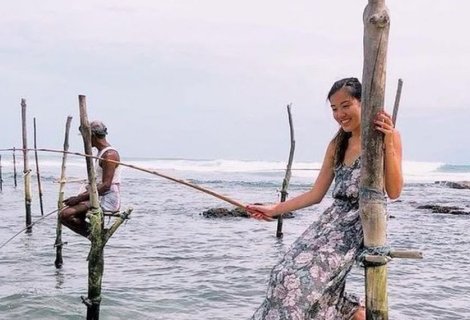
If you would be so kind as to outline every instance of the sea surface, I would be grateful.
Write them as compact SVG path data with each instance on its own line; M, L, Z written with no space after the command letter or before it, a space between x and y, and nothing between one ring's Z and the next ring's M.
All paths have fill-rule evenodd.
M248 319L263 300L270 270L292 243L331 203L330 192L321 204L295 212L295 218L284 220L284 238L275 238L276 223L243 218L205 218L200 214L205 210L218 207L233 208L230 204L198 191L147 173L125 168L123 172L122 191L123 209L133 207L132 218L117 231L105 248L105 268L102 288L101 319L163 319L167 320L212 319ZM470 212L470 190L451 189L433 182L445 180L450 181L470 180L470 166L439 163L404 162L405 187L400 200L388 202L388 212L391 216L388 227L388 237L391 247L421 251L425 255L423 260L396 259L389 263L389 319L405 320L410 319L470 319L470 215L454 215L434 213L416 207L427 204L454 205ZM87 295L87 256L90 246L87 240L65 229L62 238L69 243L63 248L64 266L58 270L54 267L55 253L56 213L33 226L32 234L22 233L0 249L0 319L85 319L86 308L79 297ZM277 202L285 168L285 162L265 162L230 160L140 159L122 159L122 161L194 183L244 203ZM17 157L19 174L18 187L14 187L11 154L2 153L3 190L0 194L0 245L26 226L21 157ZM56 210L61 158L44 153L39 155L45 215ZM318 173L319 163L295 163L289 191L291 197L308 190ZM86 177L85 160L69 155L67 174L69 181ZM364 295L363 268L354 267L347 284L348 291ZM41 217L34 162L31 158L33 198L33 222ZM79 189L79 183L69 182L66 189L66 196L71 196Z

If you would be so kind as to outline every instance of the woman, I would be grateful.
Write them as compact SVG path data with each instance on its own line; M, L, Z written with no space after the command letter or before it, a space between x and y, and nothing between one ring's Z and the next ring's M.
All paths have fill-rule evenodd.
M322 200L334 179L335 183L333 194L334 202L293 244L280 263L272 269L266 299L251 319L305 319L334 320L365 319L364 308L359 304L359 299L344 292L346 277L362 248L363 238L361 222L358 210L358 200L361 160L361 85L357 78L345 78L334 83L328 95L334 119L338 122L340 128L334 139L329 143L320 172L311 190L288 201L269 206L250 205L246 208L254 218L267 220L287 212L303 208L318 203ZM389 198L394 199L401 194L403 183L401 165L402 152L399 132L395 130L390 115L381 111L374 120L376 129L384 134L385 163L384 170L384 178L385 190Z

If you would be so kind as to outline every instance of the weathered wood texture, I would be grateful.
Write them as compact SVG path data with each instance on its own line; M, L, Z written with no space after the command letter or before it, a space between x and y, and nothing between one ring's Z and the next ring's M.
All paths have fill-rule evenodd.
M288 117L290 132L290 149L289 156L285 176L283 180L281 191L281 197L280 201L282 202L286 201L288 194L288 188L291 176L291 171L292 165L295 149L295 145L294 130L292 117L291 110L291 103L287 107ZM276 234L277 237L280 238L283 236L282 229L283 223L283 219L282 215L278 216L278 220Z
M27 107L25 99L21 99L21 106L22 128L22 132L23 154L23 173L25 202L26 218L26 228L27 226L26 233L32 233L31 218L31 178L29 166L27 139L27 130L26 111Z
M386 220L385 203L383 198L384 182L383 174L384 170L383 138L381 134L375 130L373 120L378 112L383 110L384 102L386 71L386 59L390 21L389 15L384 0L369 0L363 15L364 27L364 62L362 80L363 85L362 96L362 156L360 210L364 233L364 246L369 247L383 247L386 242ZM366 316L367 320L376 319L388 319L387 274L387 264L371 267L366 265Z
M66 180L66 164L67 158L69 146L69 135L72 118L71 116L68 116L66 122L65 130L65 134L63 146L64 153L62 155L62 160L60 182L59 188L58 205L58 210L56 230L56 238L55 242L56 252L56 258L54 263L57 268L61 268L63 264L62 249L63 245L62 238L62 225L60 221L60 212L64 207L63 200L64 202L64 191Z

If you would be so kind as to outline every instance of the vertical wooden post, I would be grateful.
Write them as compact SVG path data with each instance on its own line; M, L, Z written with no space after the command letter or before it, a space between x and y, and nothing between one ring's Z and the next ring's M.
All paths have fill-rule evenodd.
M386 59L390 21L388 10L385 5L385 0L369 0L363 15L364 27L364 62L362 80L363 85L362 94L362 137L362 157L360 203L360 211L364 234L364 247L369 248L380 248L386 245L386 218L384 192L384 179L383 175L384 169L383 138L381 133L375 130L373 120L378 112L383 110L386 73ZM371 266L365 263L366 301L366 320L376 319L384 320L388 319L387 270L387 264Z
M38 155L37 148L37 138L36 123L36 119L34 116L33 121L33 126L34 136L33 134L34 140L34 149L36 168L37 179L38 185L39 195L39 199L41 215L42 216L44 215L43 202L42 198L43 196L39 167Z
M66 121L65 134L64 142L63 147L64 152L62 156L62 162L61 171L59 192L58 203L58 212L56 230L56 238L55 242L56 252L56 258L54 263L57 268L61 268L63 264L62 250L63 244L61 234L62 236L62 225L60 221L60 213L64 206L63 202L64 198L64 190L66 181L66 177L65 173L66 169L67 152L69 148L69 135L72 118L71 116L68 116Z
M2 171L1 154L0 156L0 191L3 191L3 184Z
M281 191L281 197L280 201L283 202L287 199L288 192L287 191L291 175L291 170L293 159L295 148L295 144L293 124L291 112L291 103L287 107L290 131L290 140L291 142L290 147L290 151L284 180L283 181ZM282 215L278 216L278 221L276 233L276 238L281 238L283 235L282 231L283 221Z
M14 146L13 150L12 155L13 153L13 162L14 178L14 186L16 189L17 185L17 178L16 161L16 149Z
M23 150L23 154L24 170L23 168L24 178L23 176L24 182L25 206L26 212L26 228L27 226L26 233L32 233L31 218L31 177L30 173L31 171L29 168L27 138L26 115L26 100L21 98L22 116L22 130Z
M397 90L395 98L394 107L392 116L392 120L395 127L396 126L396 122L399 106L401 95L403 83L403 80L400 78L398 81Z
M87 306L87 320L99 320L99 316L101 297L101 287L104 264L103 251L104 247L103 242L103 213L100 207L96 182L96 177L92 158L87 157L86 161L90 190L90 202L91 208L87 215L90 225L91 248L88 258L88 269L89 273L88 280L88 298L82 300ZM90 126L88 121L86 105L86 98L83 94L79 96L80 118L80 130L84 142L85 154L92 156L91 131Z

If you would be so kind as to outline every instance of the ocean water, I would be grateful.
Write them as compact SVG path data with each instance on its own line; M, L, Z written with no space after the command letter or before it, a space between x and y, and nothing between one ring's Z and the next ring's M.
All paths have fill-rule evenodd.
M101 319L213 319L248 319L263 300L270 270L292 243L332 201L329 193L320 205L297 211L295 219L284 220L284 238L275 238L276 223L256 221L244 218L205 219L200 213L210 208L231 206L211 196L149 174L124 168L122 190L123 208L134 207L131 219L118 230L105 248L105 268L102 289ZM426 204L456 205L470 212L470 190L458 190L436 185L434 181L470 180L470 167L440 163L404 162L405 187L400 200L388 202L389 221L388 236L391 247L423 251L424 260L395 259L389 265L389 319L470 319L470 216L431 213L416 207ZM54 268L55 213L33 227L33 234L22 233L0 250L0 319L84 319L86 308L79 297L87 295L87 265L88 241L65 228L62 238L69 243L63 248L64 266L59 270ZM277 201L286 163L220 160L150 159L123 159L124 162L151 169L198 184L244 203ZM3 190L0 194L0 244L5 241L25 226L22 176L18 177L18 187L14 188L10 154L2 154ZM56 182L60 174L60 157L40 155L45 214L55 210L59 186ZM295 163L289 191L291 197L308 189L318 173L320 163ZM363 269L355 267L348 278L347 291L364 295ZM70 180L86 177L84 160L69 155L67 171ZM36 180L33 175L33 221L40 218ZM68 183L65 195L73 195L79 187L79 183Z

